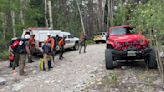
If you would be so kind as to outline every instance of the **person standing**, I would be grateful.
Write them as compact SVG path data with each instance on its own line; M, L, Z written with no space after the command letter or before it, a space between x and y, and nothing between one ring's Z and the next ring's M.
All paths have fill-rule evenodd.
M80 45L79 54L81 54L82 47L84 47L84 53L86 53L86 43L87 37L85 33L83 32L81 32L80 37Z
M59 58L61 61L64 57L63 58L64 49L65 41L65 37L61 37L58 43L59 47L60 47L60 51Z
M12 69L15 70L15 67L19 66L19 56L18 49L19 51L18 47L19 43L19 39L15 37L16 38L12 38L12 40L11 40L9 49L10 53L14 56L14 59L13 64L11 64ZM10 61L10 63L11 63L11 62Z
M54 61L57 49L58 43L59 35L54 36L53 37L51 36L53 42L54 40L54 47L52 49L52 55L51 53L52 57L53 62Z
M35 51L36 51L35 48L36 50L35 45L35 36L36 35L32 34L31 33L30 38L28 41L29 41L29 45L30 51L32 53L28 54L28 63L31 63L35 61L32 61L32 56Z
M30 39L30 35L25 35L25 38L21 38L19 44L18 48L19 58L19 75L22 76L26 75L25 71L24 70L25 67L26 57L27 54L32 54L30 52L29 45L29 41L28 40Z
M47 35L48 36L46 40L44 41L46 45L49 45L51 49L50 51L51 51L50 55L46 56L48 55L45 55L45 57L48 57L50 56L51 59L50 60L46 60L49 64L51 68L51 61L55 62L54 59L54 48L55 50L54 46L55 48L55 43L54 39L49 32ZM48 58L44 58L46 59Z

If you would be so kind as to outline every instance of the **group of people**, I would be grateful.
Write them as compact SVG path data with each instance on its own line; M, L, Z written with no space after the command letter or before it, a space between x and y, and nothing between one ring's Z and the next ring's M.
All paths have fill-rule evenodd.
M21 76L26 75L27 75L24 70L26 61L27 59L29 64L30 63L35 62L32 59L32 55L38 50L36 44L35 39L35 35L33 34L27 34L23 37L25 38L13 38L10 43L9 49L11 57L13 56L13 57L10 61L10 68L11 66L14 74L16 72L15 67L19 66L19 73ZM55 57L57 50L57 46L59 49L59 59L61 60L65 57L63 57L65 41L65 37L62 37L58 35L54 36L56 37L50 36L52 35L48 33L47 35L47 39L44 41L44 45L42 47L43 56L45 71L50 71L48 70L52 67L50 66L49 68L49 62L50 64L52 60L54 64L55 62L54 56ZM80 37L80 48L79 53L81 53L81 50L84 45L84 53L86 53L86 36L83 34L81 34Z
M53 61L55 61L54 57L55 57L57 50L57 46L59 46L59 53L60 51L59 55L59 59L61 60L65 57L63 57L64 49L65 41L65 37L61 37L58 35L55 36L57 37L50 36L52 35L48 33L47 36L49 37L44 41L44 45L42 46L43 54L44 63L45 67L45 71L48 71L51 67L51 62L52 60L54 64L55 62ZM50 67L49 65L50 62Z

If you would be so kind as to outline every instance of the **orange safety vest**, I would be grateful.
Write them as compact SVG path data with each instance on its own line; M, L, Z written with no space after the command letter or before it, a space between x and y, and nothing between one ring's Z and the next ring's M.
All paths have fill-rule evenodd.
M64 39L62 38L58 43L59 46L64 46Z
M47 38L49 39L45 40L46 43L50 43L51 44L51 48L54 49L54 39L52 38Z
M33 48L35 48L35 39L29 39L30 49Z

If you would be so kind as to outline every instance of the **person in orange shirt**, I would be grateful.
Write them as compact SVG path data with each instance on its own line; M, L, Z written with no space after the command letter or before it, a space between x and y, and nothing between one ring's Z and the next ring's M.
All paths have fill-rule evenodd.
M64 57L63 58L64 49L65 41L65 37L61 37L61 38L58 43L59 47L60 45L60 51L59 58L61 61Z
M50 43L51 44L51 48L53 51L54 47L54 41L53 36L52 38L50 33L47 34L48 37L45 41L45 43Z
M28 62L31 63L33 62L32 59L33 52L34 54L36 50L35 45L35 35L33 34L31 34L30 37L29 41L28 39L29 44L29 48L31 53L30 54L29 56L28 54Z
M47 35L48 37L45 41L45 43L51 45L51 53L52 51L51 57L51 59L54 63L54 55L55 47L54 49L55 42L54 44L54 39L49 32Z

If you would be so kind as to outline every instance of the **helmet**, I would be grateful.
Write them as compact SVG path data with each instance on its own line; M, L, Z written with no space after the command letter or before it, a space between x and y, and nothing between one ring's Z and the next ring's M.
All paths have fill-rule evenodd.
M47 36L51 36L51 34L49 33L47 33Z
M26 39L30 39L30 35L27 34L27 36L26 34L24 38Z

